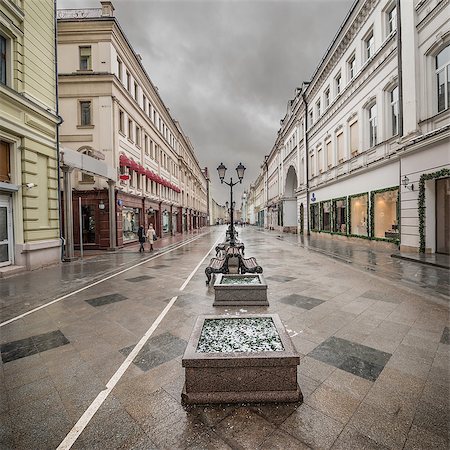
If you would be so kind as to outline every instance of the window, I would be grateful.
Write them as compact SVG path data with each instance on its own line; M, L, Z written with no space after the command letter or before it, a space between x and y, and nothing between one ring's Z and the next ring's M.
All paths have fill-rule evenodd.
M319 230L319 216L320 218L319 211L319 204L314 204L310 206L311 210L311 218L310 216L311 222L311 230Z
M123 76L122 74L123 70L123 66L122 61L118 58L117 58L118 76L119 80L121 81L123 80Z
M374 228L372 231L374 237L378 238L395 239L399 237L398 222L398 212L397 208L398 194L398 189L394 189L390 191L375 193L373 195L373 205L372 203L374 222Z
M310 173L311 177L314 177L315 175L315 171L314 158L314 154L311 154L310 157Z
M137 125L136 124L135 131L135 141L137 146L140 146L141 144L141 131L139 126Z
M368 60L374 55L374 36L373 31L371 31L364 41L365 49L365 59Z
M387 15L387 34L389 35L394 31L396 30L397 26L397 10L395 5L388 10Z
M131 119L129 119L128 122L128 138L129 140L133 140L133 123Z
M81 101L80 104L80 115L81 113L80 120L80 125L83 126L87 126L91 125L91 102L89 101Z
M89 46L81 46L83 47L79 47L79 64L80 70L91 70L91 47Z
M6 85L7 81L7 42L6 38L0 35L0 83Z
M335 89L336 95L339 95L341 92L341 81L342 79L340 71L335 78Z
M134 98L137 102L138 98L138 85L135 81L134 83Z
M349 225L350 228L348 233L361 236L368 236L368 228L367 224L368 214L368 194L362 194L350 197L349 198L350 202L349 206L350 210Z
M447 45L436 57L436 72L438 113L448 108L450 104L450 45Z
M320 118L321 114L321 102L319 99L316 104L316 117L319 118Z
M322 223L321 230L326 231L331 231L331 202L329 201L325 201L320 203L322 216Z
M130 91L131 89L131 76L129 72L127 70L126 74L127 90Z
M358 153L359 147L358 122L356 121L351 124L349 128L350 140L350 151L351 155L355 155Z
M333 232L347 234L346 217L346 199L338 199L333 201L333 212L334 216L333 227Z
M148 137L145 133L144 135L144 150L146 155L150 154L149 153L148 144Z
M143 103L142 107L145 114L147 110L147 99L145 95L143 95Z
M343 131L336 136L336 143L338 159L339 163L343 161L344 161L344 138Z
M333 163L332 144L331 140L326 143L327 161L328 168L332 167Z
M119 110L119 130L121 133L125 133L124 124L124 112L121 110Z
M374 147L377 143L377 113L376 104L373 104L372 106L368 108L369 133L369 147Z
M329 106L330 102L330 89L328 86L324 93L324 108L327 108Z
M312 108L309 112L309 128L311 128L313 124L313 112Z
M390 122L392 136L398 135L399 114L398 99L399 101L398 89L398 85L391 90L389 94L390 106Z
M349 81L353 79L356 73L356 59L355 55L352 55L350 59L348 61L348 71Z
M93 175L83 172L81 174L81 182L83 183L87 183L91 184L95 182L95 179Z
M11 182L11 177L10 156L10 145L6 142L0 141L0 182Z
M322 173L323 171L323 155L322 148L319 148L317 153L318 163L319 173Z

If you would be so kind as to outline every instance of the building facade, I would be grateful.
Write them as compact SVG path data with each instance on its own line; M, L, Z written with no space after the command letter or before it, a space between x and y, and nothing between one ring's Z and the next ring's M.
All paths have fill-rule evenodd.
M402 251L449 252L450 220L449 174L450 164L450 112L449 105L450 55L450 33L449 2L426 0L413 2L363 0L355 2L310 80L296 89L294 98L290 100L273 148L264 161L262 177L267 178L265 212L265 227L303 233L325 233L399 244Z
M59 121L57 106L55 35L55 13L53 0L4 0L0 5L0 271L9 273L24 268L29 270L58 262L61 254L58 189L58 160L57 129Z
M111 2L101 1L101 8L58 11L59 93L61 115L64 119L60 137L61 145L103 161L117 170L117 178L114 184L114 197L110 197L106 180L88 172L76 169L71 172L73 191L74 228L78 231L81 215L83 244L94 248L110 248L136 242L138 227L153 224L159 236L185 232L207 225L208 193L207 179L200 167L192 145L179 123L173 118L143 66L140 55L136 54L114 15L114 8ZM115 220L115 238L110 232ZM79 240L80 233L75 232L75 245Z

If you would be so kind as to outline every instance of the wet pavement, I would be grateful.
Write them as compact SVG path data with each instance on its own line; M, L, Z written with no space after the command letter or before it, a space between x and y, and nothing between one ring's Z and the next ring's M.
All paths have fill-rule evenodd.
M1 327L0 332L0 449L56 449L81 418L88 417L72 448L98 449L311 449L448 449L449 440L449 305L441 282L448 282L448 271L424 272L416 276L418 269L439 269L391 258L389 252L333 246L331 239L313 249L293 236L247 228L239 229L247 257L255 256L269 284L269 307L212 307L214 288L205 286L204 269L212 254L205 259L191 279L192 271L210 251L217 239L224 236L225 227L215 227L199 238L153 258L135 253L107 254L68 266L55 267L0 281L3 321L81 288L79 292ZM304 403L197 406L186 407L180 404L184 373L180 360L198 314L236 315L255 312L278 313L301 356L297 379L304 395ZM139 352L118 378L117 371L136 348ZM93 403L99 408L89 417L86 412ZM97 405L96 398L106 390L109 394ZM153 334L147 334L155 322Z

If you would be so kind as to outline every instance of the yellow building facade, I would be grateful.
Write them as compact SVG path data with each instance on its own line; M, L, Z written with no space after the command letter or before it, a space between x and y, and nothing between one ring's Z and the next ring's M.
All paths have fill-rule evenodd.
M53 0L3 0L0 4L0 233L0 276L24 269L30 270L60 261L61 250L59 218L57 129L59 118L57 110L55 24L55 5Z

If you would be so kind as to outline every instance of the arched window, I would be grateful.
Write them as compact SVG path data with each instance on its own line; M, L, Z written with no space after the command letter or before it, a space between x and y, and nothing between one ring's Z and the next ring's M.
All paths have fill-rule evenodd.
M447 45L436 57L436 71L437 91L437 95L438 113L448 108L450 104L450 45Z

